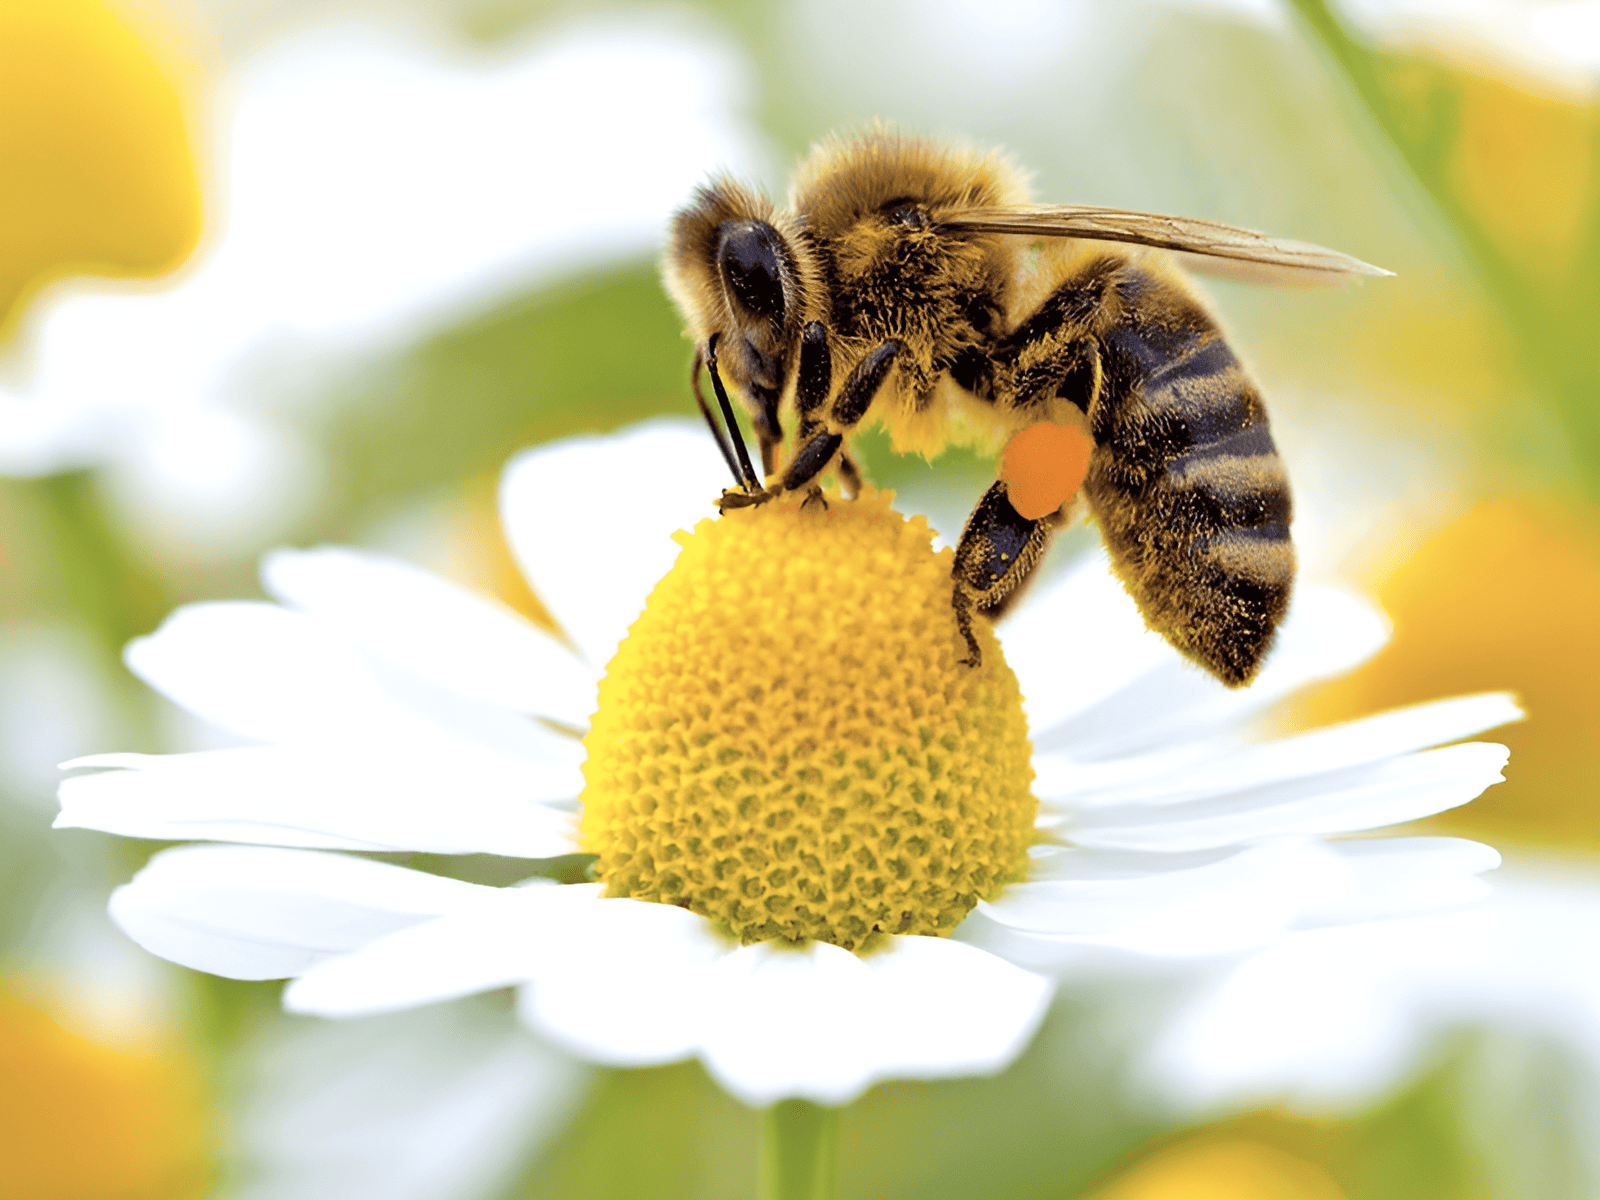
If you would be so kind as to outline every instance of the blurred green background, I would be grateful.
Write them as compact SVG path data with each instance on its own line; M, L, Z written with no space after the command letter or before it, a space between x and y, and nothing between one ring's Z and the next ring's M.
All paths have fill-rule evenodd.
M785 165L827 131L881 117L920 131L1003 145L1034 172L1039 197L1210 217L1336 247L1396 271L1396 278L1338 291L1284 292L1208 284L1235 343L1260 376L1296 480L1306 575L1370 589L1393 616L1394 642L1369 666L1296 702L1304 726L1458 692L1510 687L1524 697L1532 719L1496 735L1513 749L1507 784L1430 826L1600 866L1600 356L1600 108L1591 74L1481 26L1483 6L1429 5L1430 22L1385 22L1378 3L1356 24L1324 4L874 3L841 0L593 5L515 0L0 0L0 385L25 381L56 280L92 276L105 288L149 286L209 252L229 203L214 143L239 66L290 35L333 19L396 23L458 57L498 51L580 25L702 39L737 65L729 114L766 149L761 184L781 190ZM258 596L254 562L271 544L354 541L406 553L540 615L499 540L493 501L498 466L517 447L665 413L688 414L687 347L646 253L568 264L288 380L273 417L316 453L316 486L288 517L231 538L197 543L131 505L98 463L0 479L0 1196L41 1198L366 1195L357 1182L321 1192L284 1168L286 1112L339 1082L310 1070L298 1091L271 1072L313 1034L276 1011L276 988L200 978L147 961L104 923L103 898L152 848L77 830L51 834L53 762L86 751L191 747L197 734L124 671L120 647L186 599ZM843 1196L1485 1200L1600 1195L1593 1080L1556 1048L1511 1029L1459 1030L1441 1038L1406 1085L1362 1112L1175 1115L1137 1101L1122 1075L1179 984L1069 986L1037 1045L998 1079L878 1086L843 1118ZM553 1098L430 1193L415 1179L406 1195L577 1200L740 1197L752 1191L757 1116L718 1092L697 1065L598 1074L567 1065L549 1075ZM993 472L969 454L898 460L872 432L860 439L868 475L929 511L947 535ZM466 1025L516 1039L504 998L464 1008ZM583 204L583 162L548 162L549 186ZM1595 6L1504 4L1504 28L1533 28L1541 11ZM337 1153L383 1159L381 1105L370 1130ZM326 1059L365 1071L376 1053L370 1038ZM425 1072L396 1087L443 1093ZM463 1040L460 1063L489 1051Z

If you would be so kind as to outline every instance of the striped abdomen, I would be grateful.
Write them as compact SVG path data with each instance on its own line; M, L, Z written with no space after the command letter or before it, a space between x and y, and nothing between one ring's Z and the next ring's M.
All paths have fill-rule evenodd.
M1104 382L1089 414L1095 445L1087 486L1089 504L1103 532L1115 568L1152 627L1231 686L1245 685L1255 675L1287 607L1296 563L1289 533L1292 500L1258 391L1205 313L1178 286L1146 275L1121 290L1124 308L1098 336Z

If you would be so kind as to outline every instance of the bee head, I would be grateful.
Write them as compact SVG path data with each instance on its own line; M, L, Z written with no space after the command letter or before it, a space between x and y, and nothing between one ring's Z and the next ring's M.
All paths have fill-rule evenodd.
M781 346L795 339L803 305L804 251L788 228L792 223L764 197L724 178L698 189L692 203L675 216L663 268L664 282L689 324L692 337L703 346L712 334L723 334L728 344L748 342L765 355L781 354Z
M675 214L663 263L663 281L684 317L701 362L715 358L722 380L757 416L758 433L771 442L778 438L778 409L798 351L802 328L819 296L821 269L795 215L777 210L767 198L724 177L698 189L689 205Z

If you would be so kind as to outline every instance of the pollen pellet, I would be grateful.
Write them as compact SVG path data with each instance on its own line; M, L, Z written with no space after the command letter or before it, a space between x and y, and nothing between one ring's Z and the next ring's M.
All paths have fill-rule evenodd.
M951 552L933 553L927 523L891 511L892 494L865 490L860 499L802 508L800 495L700 522L693 534L677 535L684 549L610 663L586 745L583 841L609 894L688 907L744 942L820 940L861 950L882 934L946 934L982 899L1022 875L1034 833L1031 751L1016 680L986 627L981 666L971 668L951 610Z
M1041 421L1030 426L1011 439L1002 453L1001 473L1007 484L1007 497L1018 514L1029 520L1036 520L1056 511L1080 489L1086 478L1093 444L1087 432L1076 427Z

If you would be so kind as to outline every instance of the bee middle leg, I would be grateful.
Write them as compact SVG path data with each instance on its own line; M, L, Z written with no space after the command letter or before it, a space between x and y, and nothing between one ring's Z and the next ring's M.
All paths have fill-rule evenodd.
M985 493L965 525L955 553L953 603L958 628L966 642L970 656L962 661L973 668L981 663L981 650L973 630L974 611L998 617L1030 574L1047 547L1056 524L1052 517L1033 519L1022 517L1010 503L1005 480L999 480Z
M900 348L897 342L885 341L866 355L845 380L833 404L828 425L841 430L836 433L822 423L818 414L827 393L831 366L819 323L811 324L802 347L797 401L801 412L800 447L775 491L797 490L811 483L834 459L843 444L845 435L862 421L881 388ZM860 489L860 475L853 462L843 457L839 468L843 485L853 492ZM813 329L819 332L814 344L812 336Z

